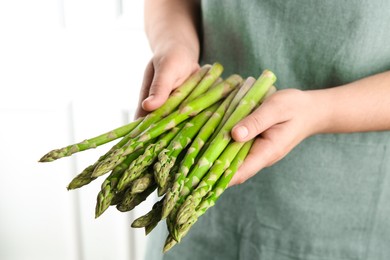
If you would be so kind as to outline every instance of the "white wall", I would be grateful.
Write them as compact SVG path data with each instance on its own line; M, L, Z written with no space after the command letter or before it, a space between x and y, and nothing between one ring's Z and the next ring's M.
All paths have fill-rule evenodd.
M110 209L98 219L94 220L94 208L101 181L100 179L76 191L67 191L66 187L70 180L85 167L94 162L110 145L50 163L41 164L36 161L48 151L101 133L121 125L132 117L137 101L144 68L151 55L143 30L143 1L121 0L2 0L0 6L0 185L0 260L35 260L54 259L97 260L101 259L134 260L142 259L145 238L141 230L135 231L130 228L131 220L146 211L150 203L131 214L121 213L114 208Z

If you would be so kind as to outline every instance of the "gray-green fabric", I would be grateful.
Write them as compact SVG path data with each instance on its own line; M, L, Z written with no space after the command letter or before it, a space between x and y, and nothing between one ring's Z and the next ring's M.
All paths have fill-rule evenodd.
M185 238L162 258L160 253L166 234L166 227L162 224L154 231L148 248L147 259L182 260L239 260L295 260L299 259L312 260L390 260L390 132L385 132L317 135L304 141L282 160L275 165L264 170L242 185L228 189L214 207L201 217ZM278 77L277 86L280 90L286 88L317 89L338 86L377 73L390 70L390 1L380 0L326 0L322 1L308 0L248 0L244 1L224 0L202 1L203 37L202 63L221 62L225 68L225 76L235 72L245 76L258 76L263 69L271 69Z

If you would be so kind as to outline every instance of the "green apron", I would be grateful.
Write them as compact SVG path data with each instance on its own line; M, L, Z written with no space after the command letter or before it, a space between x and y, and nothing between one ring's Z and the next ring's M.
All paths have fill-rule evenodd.
M283 159L273 166L263 170L244 184L228 189L214 207L201 217L181 243L163 256L156 251L161 251L166 234L166 227L162 224L153 232L146 259L183 260L253 260L290 260L294 259L325 260L357 259L372 260L390 260L390 132L365 133L316 135L305 140ZM235 73L245 76L258 76L264 68L271 69L278 77L277 88L317 89L338 86L377 73L390 70L390 1L378 0L326 0L322 1L308 0L260 0L256 1L210 0L202 2L203 36L202 63L221 62L225 68L225 76Z

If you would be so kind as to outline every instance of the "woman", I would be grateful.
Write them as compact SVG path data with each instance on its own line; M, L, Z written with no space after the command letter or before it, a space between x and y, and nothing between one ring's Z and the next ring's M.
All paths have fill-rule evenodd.
M236 141L244 141L257 137L248 157L231 182L232 188L228 189L214 207L196 223L182 242L165 255L163 259L259 259L263 260L312 259L390 259L390 131L390 29L390 1L308 1L261 0L257 1L211 0L207 1L147 0L145 4L145 29L154 54L147 67L140 96L139 115L152 111L164 103L171 90L179 85L202 64L218 61L225 66L224 76L237 73L244 77L257 76L265 69L271 69L278 77L277 86L279 91L268 99L263 105L234 127L231 134ZM149 250L161 251L165 236L156 232ZM149 251L147 259L158 259L157 255Z

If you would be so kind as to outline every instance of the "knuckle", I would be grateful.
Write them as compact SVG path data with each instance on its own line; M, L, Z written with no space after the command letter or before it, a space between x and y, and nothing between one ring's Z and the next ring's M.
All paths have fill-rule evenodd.
M251 128L255 135L260 134L263 130L263 121L259 113L252 113L252 114L248 116L248 121L250 129Z
M158 93L162 92L162 85L161 83L157 81L158 82L153 82L153 83L150 87L149 94L160 94Z

